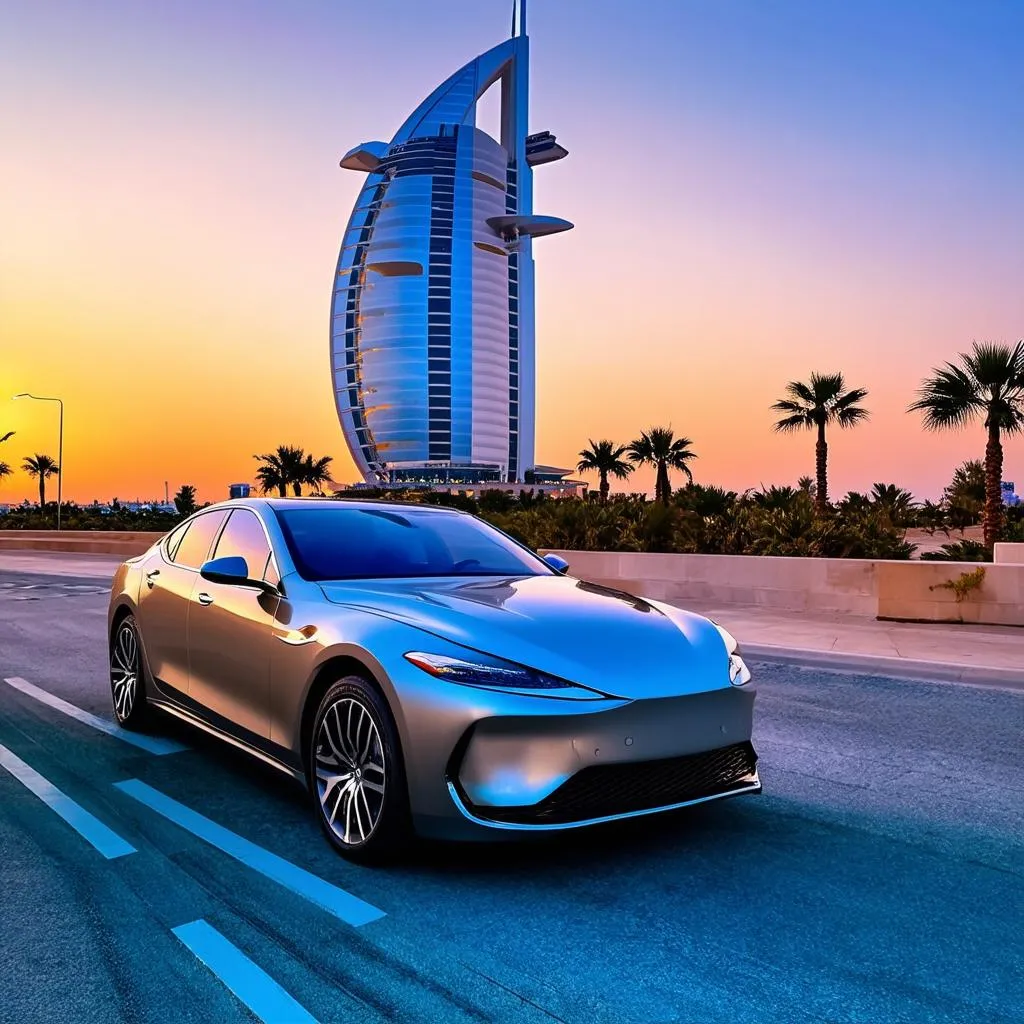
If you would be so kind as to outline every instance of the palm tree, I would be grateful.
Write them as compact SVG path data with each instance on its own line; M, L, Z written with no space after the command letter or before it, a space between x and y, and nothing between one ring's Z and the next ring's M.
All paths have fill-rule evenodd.
M302 448L290 446L279 446L274 452L252 456L264 464L257 470L256 477L263 494L277 490L280 497L285 497L289 486L293 487L295 495L299 495L304 478L306 456Z
M980 460L967 460L955 468L950 484L945 487L943 495L947 503L976 503L980 510L984 504L985 498L985 470L984 463Z
M619 446L607 439L596 441L588 439L589 447L580 451L577 471L581 473L597 472L599 476L600 501L607 502L610 487L608 479L609 474L621 479L626 479L634 468L633 464L621 457L627 452L626 446Z
M773 425L777 432L791 432L802 429L811 429L817 431L815 501L817 513L823 516L827 510L827 458L826 425L835 423L844 428L851 427L868 418L868 411L858 404L868 395L867 389L858 388L847 391L842 373L826 374L811 373L810 382L790 381L785 388L786 397L773 404L772 410L786 414Z
M680 507L702 518L719 517L729 514L733 509L738 499L737 493L714 485L705 485L690 483L686 487L679 489L674 496L675 503Z
M985 466L981 460L967 460L955 469L951 482L943 491L944 506L948 515L949 523L953 528L962 529L980 522L984 512L986 492L986 477Z
M875 482L872 487L870 498L873 507L887 516L891 524L896 527L905 527L911 524L915 516L918 506L913 497L912 493L895 485Z
M307 455L303 467L303 474L301 483L311 486L316 494L320 494L322 485L333 482L329 469L330 463L334 460L329 455L316 460L311 455ZM297 483L295 493L299 493Z
M15 431L7 431L4 435L0 436L0 443L8 441L15 433Z
M671 427L652 427L627 447L628 458L633 462L639 464L649 464L656 467L655 501L660 501L667 506L670 502L672 493L669 476L669 469L681 470L692 483L692 473L687 463L698 456L690 450L691 440L685 437L675 438Z
M787 485L783 486L771 485L767 490L762 485L761 490L750 492L748 497L756 505L767 510L784 510L791 507L798 497L805 492Z
M916 399L909 408L924 413L924 427L933 430L962 427L982 416L987 435L985 454L985 502L983 518L984 544L990 549L1000 535L1003 519L1001 485L1003 462L1002 433L1013 434L1024 431L1024 340L1013 345L988 342L974 342L971 353L961 353L958 364L948 362L923 381Z
M59 466L50 456L38 453L33 456L25 457L22 467L29 475L38 479L39 489L39 497L40 511L45 507L45 482L48 477L59 473Z

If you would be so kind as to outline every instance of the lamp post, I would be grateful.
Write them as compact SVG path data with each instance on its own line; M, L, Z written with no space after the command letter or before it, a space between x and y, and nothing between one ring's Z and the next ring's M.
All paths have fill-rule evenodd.
M63 434L63 401L58 398L42 396L36 396L29 393L18 393L13 399L27 398L33 400L56 402L59 406L59 433L58 456L58 498L57 521L57 530L60 531L61 527L62 488L63 470L63 456L62 452Z

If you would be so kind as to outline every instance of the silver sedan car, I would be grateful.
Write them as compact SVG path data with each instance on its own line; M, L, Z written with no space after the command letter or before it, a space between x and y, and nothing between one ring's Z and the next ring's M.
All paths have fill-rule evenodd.
M448 838L513 837L643 815L761 789L751 737L754 691L735 639L703 616L570 577L563 559L538 555L476 517L447 508L323 499L266 499L227 502L201 510L115 573L109 610L110 675L114 712L125 728L145 728L155 707L227 741L308 785L324 834L337 850L354 859L378 860L399 851L412 833Z

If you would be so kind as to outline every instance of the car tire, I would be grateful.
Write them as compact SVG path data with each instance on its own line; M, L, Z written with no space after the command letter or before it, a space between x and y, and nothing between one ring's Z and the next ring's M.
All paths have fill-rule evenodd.
M152 713L147 701L144 662L138 626L134 616L129 614L119 621L112 633L109 646L111 695L114 714L118 724L127 729L144 732L151 725Z
M308 758L309 784L318 820L330 844L347 859L362 863L382 863L393 859L407 846L411 834L409 809L404 764L397 732L389 707L376 688L359 675L348 675L331 685L321 699L309 741Z

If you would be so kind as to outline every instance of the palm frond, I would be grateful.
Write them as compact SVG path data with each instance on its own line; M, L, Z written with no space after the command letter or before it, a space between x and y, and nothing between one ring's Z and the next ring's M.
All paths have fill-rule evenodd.
M792 415L785 417L774 424L773 429L777 432L783 433L790 432L813 426L814 422L808 411L796 411Z
M797 401L806 405L812 405L816 402L816 397L813 389L803 382L797 381L791 381L786 386L785 393L789 395ZM812 383L815 375L812 374Z
M949 363L935 369L932 376L924 381L918 391L918 398L909 406L909 410L922 412L925 428L932 430L962 427L986 410L986 404L980 392L979 382L963 367Z
M819 374L813 371L810 378L810 390L813 395L814 405L825 406L835 402L843 393L845 386L844 376L840 373L828 374Z

